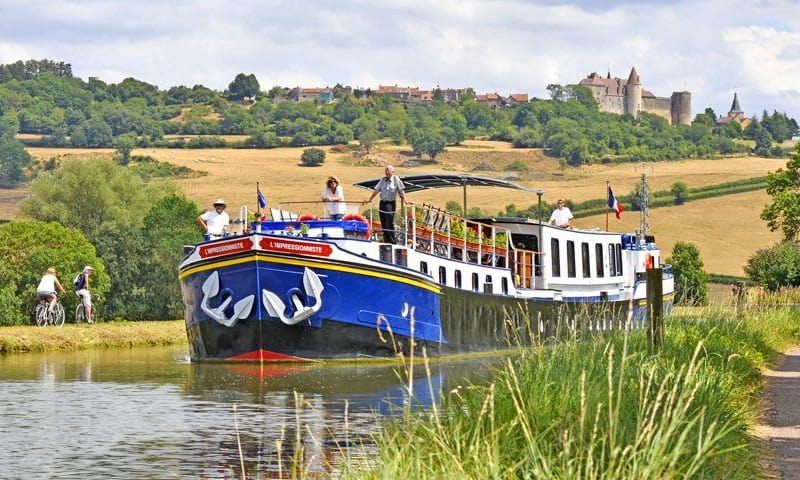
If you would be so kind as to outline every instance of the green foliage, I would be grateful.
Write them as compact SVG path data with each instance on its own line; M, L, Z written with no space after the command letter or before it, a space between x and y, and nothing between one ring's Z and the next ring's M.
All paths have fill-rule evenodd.
M758 250L749 260L744 269L749 278L758 284L773 292L777 291L782 287L795 287L800 286L800 244L788 241L784 241L770 248Z
M665 261L672 266L675 277L675 303L681 305L708 305L708 285L709 275L703 270L704 266L698 249L693 243L678 241L673 248L671 256Z
M670 191L674 197L674 205L681 205L685 203L688 199L689 189L687 185L683 182L674 182Z
M155 203L145 217L142 228L129 231L110 229L104 232L97 240L97 249L114 281L106 299L106 315L113 317L119 317L131 320L160 320L180 317L182 310L182 297L175 268L183 256L182 245L196 243L199 235L194 220L199 213L195 203L182 197L168 196Z
M77 304L76 296L72 292L71 279L87 265L91 265L95 270L91 280L92 292L102 294L109 289L109 279L103 263L96 254L94 248L80 232L54 222L14 221L0 225L0 298L0 325L15 325L30 323L29 313L35 301L36 287L49 266L55 268L59 279L68 294L61 297L61 301L69 311L74 309Z
M767 192L772 198L772 203L766 206L761 214L761 218L767 222L771 231L781 230L785 240L794 241L800 241L800 142L796 147L796 152L786 164L786 169L780 169L767 175Z
M175 185L163 182L146 184L138 175L108 159L75 159L61 164L55 171L42 173L30 186L31 196L20 203L20 211L24 216L42 221L56 221L68 227L76 228L92 241L97 239L99 232L114 228L131 229L141 228L143 214L148 211L151 205L170 191L175 191ZM107 223L111 228L104 228Z
M760 371L775 353L796 342L796 321L788 311L761 317L748 317L744 323L731 320L720 312L704 310L693 316L675 317L666 323L664 349L651 355L647 350L645 335L640 331L597 340L578 340L525 351L520 357L507 361L489 385L453 389L430 415L420 415L410 408L403 417L383 427L376 437L379 459L358 466L352 478L453 478L453 471L465 478L608 479L631 478L717 478L746 479L763 477L755 441L748 423L755 413L750 406L761 385Z
M32 157L24 148L23 144L14 138L12 134L2 134L2 129L0 129L0 187L5 186L13 186L19 183L24 177L24 169L32 164Z
M306 148L301 156L301 161L303 165L308 166L318 166L324 163L326 155L325 151L321 149L317 148Z
M245 75L244 73L239 73L229 85L228 88L230 98L237 100L241 100L245 98L254 98L260 93L260 85L254 74Z

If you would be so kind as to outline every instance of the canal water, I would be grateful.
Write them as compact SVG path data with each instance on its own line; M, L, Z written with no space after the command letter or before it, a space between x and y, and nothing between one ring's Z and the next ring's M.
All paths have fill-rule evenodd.
M403 407L429 408L440 400L439 393L487 382L502 358L476 359L465 361L431 362L428 373L418 362L412 378L397 365L311 365L287 364L264 366L245 364L190 364L185 346L0 355L0 478L117 479L144 478L240 478L243 466L248 479L290 478L286 471L292 458L303 457L299 463L305 474L316 476L348 462L359 461L375 453L368 436L379 428L380 421L399 413Z

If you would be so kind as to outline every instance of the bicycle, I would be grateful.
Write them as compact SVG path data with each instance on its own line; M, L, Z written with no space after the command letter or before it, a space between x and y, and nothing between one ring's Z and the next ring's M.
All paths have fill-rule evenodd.
M91 318L86 319L86 312L83 297L79 297L81 302L76 306L75 315L75 320L76 324L78 324L85 321L90 324L95 323L97 319L97 312L96 305L92 304L91 314Z
M63 326L65 319L65 312L63 307L59 301L54 304L52 311L49 311L48 304L46 296L40 296L35 309L35 320L36 326L43 327L47 325Z

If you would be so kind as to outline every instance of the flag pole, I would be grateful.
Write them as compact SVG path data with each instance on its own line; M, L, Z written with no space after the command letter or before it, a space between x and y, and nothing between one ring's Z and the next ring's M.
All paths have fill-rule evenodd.
M609 191L610 181L607 181L606 202L606 207L605 230L609 232L609 209L608 205Z

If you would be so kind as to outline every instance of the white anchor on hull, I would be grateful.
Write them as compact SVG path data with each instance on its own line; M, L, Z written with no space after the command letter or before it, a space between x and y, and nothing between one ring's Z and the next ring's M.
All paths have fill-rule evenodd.
M313 306L308 306L304 304L303 300L298 293L291 293L290 300L296 312L290 318L284 314L286 306L282 300L274 293L265 289L262 290L262 298L263 304L270 316L279 318L285 325L294 325L308 318L320 310L322 305L321 294L324 289L324 286L316 273L307 267L304 268L303 282L306 296L315 298L315 302Z
M201 304L201 309L208 315L216 321L224 326L231 327L236 324L238 320L246 318L250 313L256 295L250 295L240 300L234 304L232 317L227 317L224 312L232 300L232 295L228 294L221 303L220 305L214 308L210 307L209 300L219 294L219 276L217 271L214 271L202 285L202 290L204 294Z

